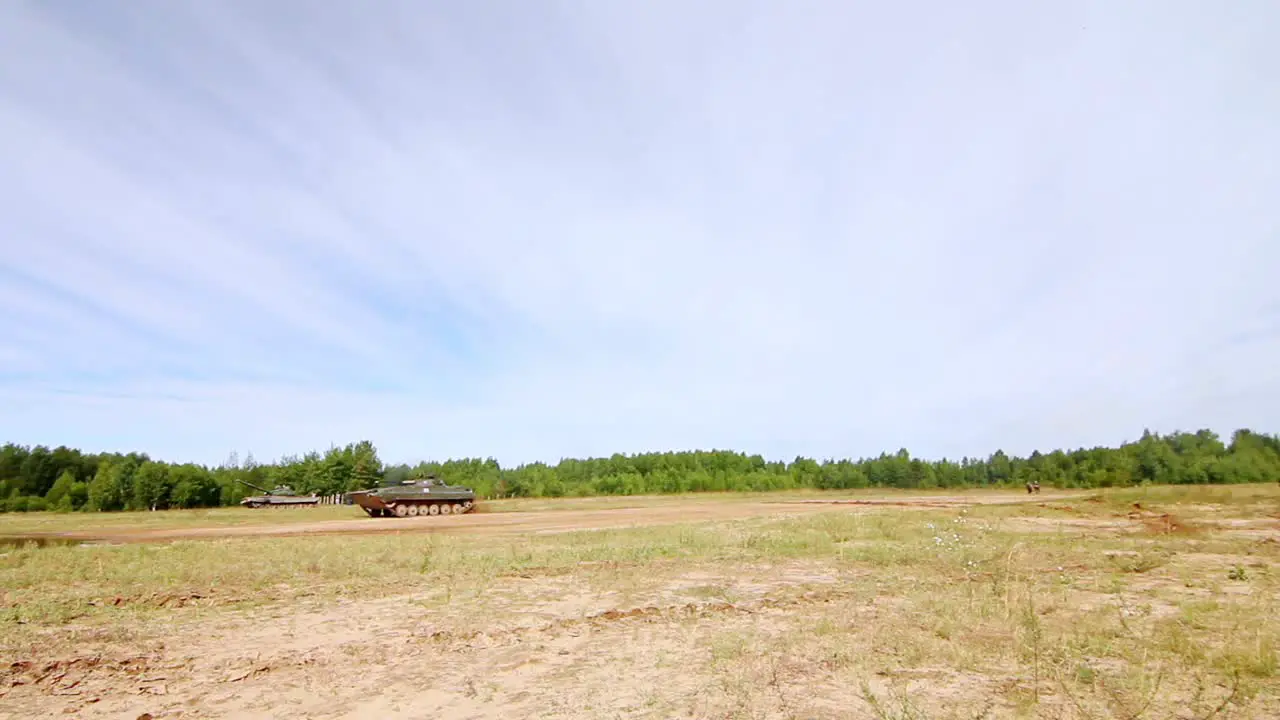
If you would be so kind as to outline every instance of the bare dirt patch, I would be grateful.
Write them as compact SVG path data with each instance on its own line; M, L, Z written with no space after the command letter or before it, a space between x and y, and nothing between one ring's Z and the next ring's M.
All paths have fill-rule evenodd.
M699 505L695 523L662 507L588 517L591 533L564 512L506 514L509 522L465 532L260 537L83 548L18 549L0 557L5 589L0 614L0 717L151 718L658 718L969 718L1202 717L1263 718L1280 716L1279 669L1280 545L1232 534L1241 527L1215 524L1193 510L1148 508L1203 528L1201 533L1152 532L1121 509L1062 510L1049 499L1013 496L948 507L852 504L725 503L723 515ZM1073 530L1067 538L1039 531L1056 523Z
M769 573L732 575L708 570L673 575L661 584L647 584L638 603L616 604L618 593L609 590L583 591L556 577L507 579L486 593L492 611L479 615L464 607L430 611L436 593L429 591L371 601L314 606L292 612L268 609L178 621L153 631L157 649L148 655L91 655L11 662L0 674L6 706L26 717L66 713L79 717L124 717L147 711L154 717L280 717L502 717L540 715L564 702L572 715L595 703L644 706L661 675L697 658L696 637L723 624L753 624L764 614L780 615L800 606L830 603L842 596L834 576L815 578L810 567L801 563ZM737 594L739 600L691 599L688 590L712 583ZM648 665L648 673L604 680L615 662L632 669ZM576 688L562 676L583 671L601 682ZM539 601L547 594L560 599L551 603ZM180 642L161 642L163 637L181 638Z
M1041 504L1037 506L1057 512L1048 516L1006 518L1002 520L1003 526L1019 532L1040 533L1070 533L1095 536L1119 536L1126 535L1206 537L1210 534L1280 540L1280 521L1269 518L1220 518L1211 513L1191 519L1185 508L1180 512L1152 511L1137 504L1126 512L1103 515L1089 515L1080 513L1068 504L1060 506Z

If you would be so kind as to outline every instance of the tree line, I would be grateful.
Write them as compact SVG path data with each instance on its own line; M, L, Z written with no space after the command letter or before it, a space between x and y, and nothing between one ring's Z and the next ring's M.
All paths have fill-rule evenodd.
M1113 447L1078 448L1016 457L999 450L984 458L926 460L911 456L906 449L863 459L767 461L761 455L719 450L651 453L528 463L505 469L493 458L385 465L372 442L366 440L260 465L250 453L243 461L234 453L219 466L163 462L143 453L87 453L68 447L25 446L9 443L0 448L0 511L107 511L232 506L246 496L284 485L299 493L328 495L394 484L432 472L449 483L473 487L481 498L659 494L667 493L872 488L958 488L984 486L1018 486L1037 480L1043 487L1100 488L1150 484L1222 484L1280 481L1280 436L1239 429L1225 442L1211 430L1162 434L1145 431L1140 439Z

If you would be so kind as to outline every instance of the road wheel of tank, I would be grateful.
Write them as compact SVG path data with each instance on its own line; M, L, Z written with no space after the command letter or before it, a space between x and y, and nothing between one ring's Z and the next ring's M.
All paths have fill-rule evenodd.
M471 510L473 506L473 501L468 500L463 503L461 507L460 512L467 512Z
M434 503L429 506L428 512L432 515L438 515L440 512L440 506Z
M394 505L393 511L396 517L400 517L401 518L406 517L409 513L409 506L401 504Z
M442 511L448 512L454 514L459 514L463 511L461 505L455 502L453 502L445 506Z
M408 514L411 518L420 514L420 508L416 504L412 504L408 506Z

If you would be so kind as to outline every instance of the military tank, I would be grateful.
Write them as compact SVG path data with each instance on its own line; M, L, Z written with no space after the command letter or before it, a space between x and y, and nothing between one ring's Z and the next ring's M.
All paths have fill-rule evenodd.
M371 517L411 517L421 515L461 514L473 511L476 496L474 490L467 487L450 485L441 481L433 474L423 478L403 481L399 484L367 490L352 491L346 494L349 500L360 507Z
M264 493L263 495L249 496L242 499L240 504L249 508L268 507L286 507L313 506L318 504L320 498L315 495L298 495L291 487L284 485L277 485L274 489L269 491L246 481L238 479L240 483Z

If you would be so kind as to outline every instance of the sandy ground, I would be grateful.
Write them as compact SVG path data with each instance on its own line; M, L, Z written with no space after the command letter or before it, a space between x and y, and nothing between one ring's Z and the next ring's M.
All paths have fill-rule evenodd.
M324 534L435 533L499 535L558 532L734 519L768 515L790 515L831 510L833 505L935 508L975 505L1030 503L1078 498L1082 495L1059 494L1030 496L1024 493L984 494L966 495L932 495L836 500L699 500L685 504L659 504L640 507L488 513L474 512L464 515L432 516L405 518L368 518L357 508L352 507L353 519L312 522L293 522L277 525L162 528L156 529L117 528L61 532L8 534L6 538L55 538L109 543L158 542L186 539L258 536L290 536ZM261 512L307 512L299 509L282 510L265 510Z
M75 654L5 663L0 718L251 719L422 718L453 720L500 718L819 718L876 717L853 677L871 677L870 690L886 694L894 687L927 691L933 717L1016 717L1011 705L990 707L1026 669L1011 668L1006 678L945 667L896 673L896 658L874 659L866 650L828 643L822 628L859 627L874 636L910 621L911 609L874 590L876 579L869 570L842 570L802 559L766 565L630 568L560 575L509 575L472 594L419 583L389 597L324 602L306 599L293 607L187 608L120 638L83 633ZM98 538L120 542L241 535L384 532L528 533L831 511L831 501L738 502L602 510L477 514L454 517L355 520L284 526L98 533ZM1042 502L1048 497L985 495L841 501L840 505L925 507ZM1072 717L1064 698L1056 699L1057 716Z
M29 685L14 687L7 701L0 698L0 717L153 718L298 719L307 718L377 718L654 717L684 716L723 717L755 696L753 688L725 692L723 675L706 666L719 642L784 625L796 609L821 604L837 594L838 578L797 565L760 568L749 574L688 573L635 593L577 587L573 578L512 578L486 591L490 611L481 626L472 611L423 607L429 589L395 597L297 609L221 614L211 621L189 620L150 630L132 652L84 656L47 662L10 675ZM791 678L788 689L800 707L807 704L804 678ZM733 603L701 595L709 585L734 596ZM776 697L766 703L777 717ZM682 672L694 664L701 672Z

